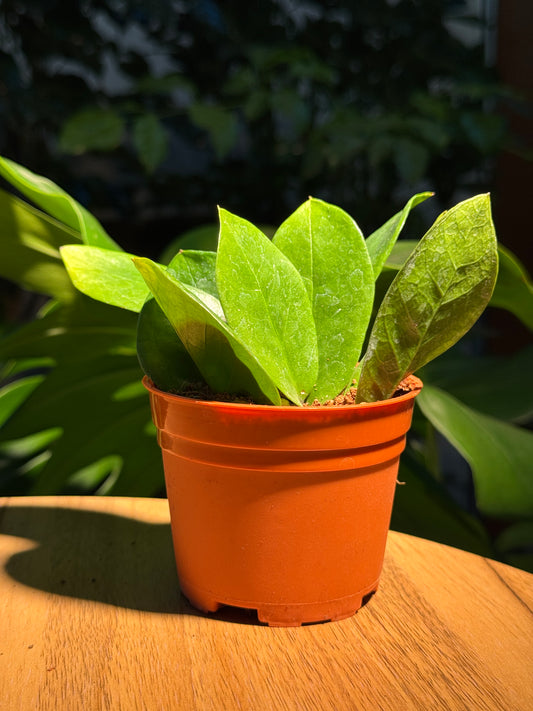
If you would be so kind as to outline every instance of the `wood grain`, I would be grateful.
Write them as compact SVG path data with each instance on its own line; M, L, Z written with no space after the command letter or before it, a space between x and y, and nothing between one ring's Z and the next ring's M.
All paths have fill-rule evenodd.
M533 707L532 655L533 649L533 576L489 560L431 542L391 532L380 590L356 616L340 622L286 629L261 626L250 612L227 609L212 617L195 612L179 594L172 552L166 500L114 498L45 497L0 499L0 711L145 711L318 710L403 710L530 711Z

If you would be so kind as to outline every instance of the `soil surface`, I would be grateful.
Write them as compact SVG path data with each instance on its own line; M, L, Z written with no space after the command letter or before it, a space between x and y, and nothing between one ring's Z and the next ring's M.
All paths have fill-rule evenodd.
M231 393L215 393L205 384L191 384L176 394L198 400L205 401L231 402L245 404L256 404L248 396ZM348 390L331 400L321 403L317 400L311 403L304 404L304 407L339 407L355 405L357 389L351 386ZM420 381L415 375L409 375L401 382L392 397L397 397L403 395L420 388ZM288 401L286 405L292 405Z

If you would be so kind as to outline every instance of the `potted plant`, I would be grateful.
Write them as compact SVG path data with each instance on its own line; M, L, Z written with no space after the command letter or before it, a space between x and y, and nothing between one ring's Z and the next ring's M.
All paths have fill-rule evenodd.
M415 398L423 384L411 374L455 343L477 320L491 296L497 273L497 251L488 195L479 195L461 203L438 218L385 291L382 269L412 208L431 195L422 192L365 240L353 219L338 207L310 198L281 225L271 240L250 223L221 209L218 252L183 251L166 266L122 252L111 239L91 240L91 220L85 220L84 245L62 246L61 255L74 285L88 295L111 304L139 311L138 351L162 450L178 571L182 589L194 605L208 611L227 604L256 609L261 620L276 626L342 618L354 613L379 582L398 469ZM4 160L11 182L24 188L31 173ZM55 187L56 209L68 225L69 211L82 208L64 198ZM47 180L33 178L32 200L50 199Z
M310 198L285 221L271 239L247 221L221 209L218 252L183 251L166 267L145 259L96 247L66 246L60 251L74 284L84 292L112 302L117 290L116 276L121 270L134 298L145 301L139 316L138 349L163 455L177 565L183 592L196 607L212 611L225 604L257 609L259 619L273 625L292 625L351 616L378 587L400 458L410 424L414 400L423 384L411 374L456 342L478 318L490 298L497 274L497 251L488 195L474 196L441 215L419 243L378 304L374 304L376 282L411 209L430 195L422 192L366 240L351 217L338 207ZM108 276L110 294L102 294L105 273L115 269L115 281ZM131 258L143 281L136 277L123 260Z

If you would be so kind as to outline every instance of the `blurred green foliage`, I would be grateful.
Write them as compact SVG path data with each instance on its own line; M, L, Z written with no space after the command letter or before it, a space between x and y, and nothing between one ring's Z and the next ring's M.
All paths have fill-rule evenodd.
M0 152L43 175L50 175L89 208L127 217L177 215L183 228L215 219L211 206L219 204L252 220L277 224L309 195L328 200L358 215L365 232L380 223L384 203L392 215L418 187L436 191L435 215L452 202L452 193L486 191L494 154L510 139L502 115L491 110L508 95L484 64L481 20L464 15L468 5L463 0L360 0L353 2L307 0L303 2L272 0L247 5L237 1L191 0L182 3L165 0L89 0L70 4L55 0L3 0L0 61ZM449 31L452 21L469 31L472 42L463 43Z

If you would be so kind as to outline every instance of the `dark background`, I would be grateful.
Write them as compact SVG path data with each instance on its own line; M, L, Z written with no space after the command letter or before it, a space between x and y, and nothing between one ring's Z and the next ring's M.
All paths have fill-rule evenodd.
M434 189L436 197L413 215L413 231L460 198L491 189L499 239L531 267L531 251L527 225L532 176L531 104L533 63L528 31L532 25L533 6L526 0L447 0L361 0L352 2L268 0L258 3L206 0L90 0L66 3L59 0L3 0L1 5L0 68L0 153L54 180L97 215L114 238L126 249L155 256L171 239L191 227L214 220L217 203L258 223L277 224L310 194L343 206L368 234L417 190Z

